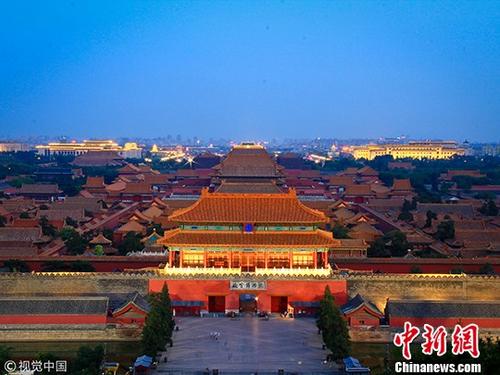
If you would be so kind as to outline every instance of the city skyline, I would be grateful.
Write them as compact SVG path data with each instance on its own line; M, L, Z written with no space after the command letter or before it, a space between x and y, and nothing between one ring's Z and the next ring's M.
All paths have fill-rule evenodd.
M500 137L499 83L500 49L498 20L500 5L495 2L440 2L430 3L393 2L389 3L322 2L217 3L161 2L153 4L125 2L118 9L112 2L44 4L29 2L2 4L0 15L0 43L7 58L0 61L0 138L66 134L79 138L152 137L179 133L185 137L251 139L294 138L364 138L393 137L402 134L421 139L450 139L476 141L497 141Z

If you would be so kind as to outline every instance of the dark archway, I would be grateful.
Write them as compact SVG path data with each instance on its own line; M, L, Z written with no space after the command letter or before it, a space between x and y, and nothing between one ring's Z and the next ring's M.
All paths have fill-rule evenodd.
M245 313L253 313L257 312L257 298L255 294L244 293L239 295L239 304L240 312Z

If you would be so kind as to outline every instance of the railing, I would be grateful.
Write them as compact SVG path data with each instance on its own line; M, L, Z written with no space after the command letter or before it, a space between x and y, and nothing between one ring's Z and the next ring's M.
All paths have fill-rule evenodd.
M331 268L330 267L326 268L315 269L305 268L258 268L254 271L257 276L271 276L306 277L326 277L331 275Z
M241 268L234 268L196 267L171 267L167 265L164 270L164 273L168 275L199 275L216 276L237 275L241 275Z
M253 276L271 277L275 276L288 277L326 277L330 276L332 271L330 267L318 269L302 268L256 268L254 272L242 272L240 268L227 268L205 267L171 267L167 265L162 272L167 275L176 276L210 276L214 277L221 276L239 276L243 275L248 276L255 275Z

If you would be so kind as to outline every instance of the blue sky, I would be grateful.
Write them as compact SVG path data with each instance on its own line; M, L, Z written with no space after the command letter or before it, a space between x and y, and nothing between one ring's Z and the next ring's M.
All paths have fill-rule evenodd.
M0 137L18 137L32 135L69 135L75 137L163 136L181 134L187 136L251 139L298 137L369 137L407 135L420 138L453 138L459 140L500 141L500 1L327 1L195 1L20 1L0 1Z

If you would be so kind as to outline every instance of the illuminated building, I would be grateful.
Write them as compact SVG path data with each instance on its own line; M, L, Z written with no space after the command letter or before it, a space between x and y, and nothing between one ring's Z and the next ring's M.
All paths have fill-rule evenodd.
M281 313L285 311L293 311L297 314L311 314L316 312L325 287L329 286L339 304L346 302L347 298L344 281L333 277L329 261L329 255L364 256L365 249L353 249L321 228L329 222L329 218L322 212L307 207L298 199L294 189L284 192L277 187L277 183L283 176L282 170L262 146L248 143L234 147L225 159L215 167L214 180L221 184L212 193L207 189L202 190L199 200L190 206L176 211L169 216L169 221L175 224L178 228L166 231L163 238L157 242L167 247L169 252L168 262L162 273L165 279L150 280L150 291L158 291L167 281L177 314L227 313L240 311Z
M115 152L123 158L141 158L142 154L142 149L135 143L125 143L123 147L111 140L85 140L82 142L78 142L74 141L70 142L54 142L47 145L37 145L36 148L38 153L45 156L58 155L65 155L78 156L90 152L104 152L102 151L111 152L109 151Z
M29 151L29 147L27 144L15 142L0 142L0 152L14 152Z
M307 207L300 202L293 190L287 193L212 193L203 189L200 199L191 206L174 212L169 218L179 228L167 231L159 242L170 249L168 263L164 270L170 292L176 301L178 313L196 314L204 310L210 313L222 313L244 311L262 311L278 313L292 309L306 313L314 312L327 284L338 295L339 301L345 301L346 297L343 293L343 281L332 279L328 260L329 252L342 245L340 240L334 239L332 233L317 228L329 220L324 213ZM162 280L150 280L153 291L161 288Z
M179 228L166 233L163 242L171 250L170 267L219 267L240 269L244 272L253 272L257 269L276 268L303 268L314 269L327 267L327 254L329 249L339 245L339 241L334 239L331 233L317 228L320 224L328 222L328 218L321 212L308 208L299 201L294 192L275 194L237 194L213 193L203 190L200 200L190 207L176 212L169 219L179 224Z
M364 159L371 160L378 156L390 155L397 159L403 158L426 159L447 159L457 155L465 155L465 149L458 146L456 142L430 142L410 142L407 144L383 144L379 145L373 144L362 146L356 146L351 149L351 154L357 159Z

